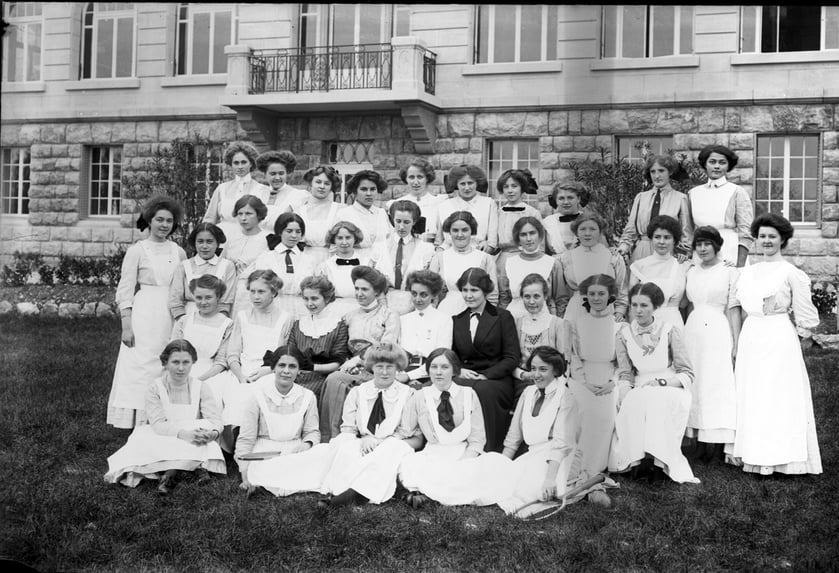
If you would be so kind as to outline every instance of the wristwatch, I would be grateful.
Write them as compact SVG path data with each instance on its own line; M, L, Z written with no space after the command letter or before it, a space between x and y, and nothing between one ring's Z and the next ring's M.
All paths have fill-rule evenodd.
M661 386L666 386L668 385L668 381L664 378L658 378L656 379L660 387Z

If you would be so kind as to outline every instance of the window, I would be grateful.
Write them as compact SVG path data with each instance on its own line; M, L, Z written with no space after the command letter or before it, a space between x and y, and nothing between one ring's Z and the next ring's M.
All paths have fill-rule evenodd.
M369 155L374 141L368 140L341 142L332 142L326 145L326 163L335 168L339 173L342 181L340 190L335 190L335 199L341 203L346 204L346 185L353 175L362 170L373 170Z
M123 78L134 76L134 30L135 24L134 3L113 3L91 2L86 5L83 18L82 57L81 79Z
M406 4L396 4L394 8L394 27L393 36L411 36L411 6Z
M5 18L8 23L3 45L4 60L4 67L3 80L9 82L41 81L42 38L43 34L42 15L42 2L17 2L5 4Z
M767 212L781 214L793 223L819 223L819 143L817 135L774 135L772 136L758 136L757 161L754 184L755 210L756 215Z
M300 15L300 48L309 48L327 46L356 46L366 44L389 43L391 37L395 35L393 18L394 6L389 4L301 4ZM403 31L405 27L405 16L401 14L399 21Z
M693 23L694 11L693 6L680 6L608 5L603 7L603 58L645 58L689 54L693 53Z
M618 153L614 158L615 162L622 158L626 158L629 162L643 163L648 155L665 155L669 153L673 146L673 140L672 136L654 136L642 137L632 136L620 137L617 137L617 145Z
M31 156L29 149L16 148L12 149L3 149L0 155L0 212L5 214L24 215L29 213L30 160Z
M89 148L90 165L89 178L89 198L88 213L90 217L101 216L120 216L121 196L122 146L107 147L107 146Z
M224 52L225 46L233 43L233 7L221 4L179 4L178 13L176 75L222 74L227 72L227 58Z
M556 60L558 14L556 5L478 5L475 47L476 45L476 63L510 63L547 61Z
M520 140L497 140L488 142L488 164L487 174L489 182L489 195L493 197L497 180L503 172L509 169L528 169L538 182L540 178L539 174L540 158L539 143L537 139L524 139ZM529 196L524 196L525 200Z
M769 53L781 52L814 51L829 49L839 49L839 6L743 6L741 16L741 52L746 53L756 52Z

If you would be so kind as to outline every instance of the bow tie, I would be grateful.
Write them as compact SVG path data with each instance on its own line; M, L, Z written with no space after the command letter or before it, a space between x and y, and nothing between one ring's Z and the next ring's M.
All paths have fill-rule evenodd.
M578 218L581 214L582 213L576 213L578 214L566 215L560 215L559 217L559 221L562 222L569 222L573 221Z
M502 206L502 211L507 212L521 212L525 211L525 207L521 206L520 207L508 206L504 206L503 208Z
M359 258L346 259L342 258L337 258L335 263L339 266L356 266L360 264Z
M646 326L638 326L636 322L636 326L637 328L636 333L639 335L647 334L651 334L655 331L654 330L655 323L652 323Z

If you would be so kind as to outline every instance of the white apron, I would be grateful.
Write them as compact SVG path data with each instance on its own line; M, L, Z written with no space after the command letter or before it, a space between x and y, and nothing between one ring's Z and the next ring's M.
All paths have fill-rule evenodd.
M732 263L736 264L739 256L739 236L736 230L725 226L725 215L736 188L734 185L726 185L722 187L711 189L706 187L702 188L701 198L691 193L690 197L691 213L695 227L704 226L712 226L717 229L724 241L720 251L721 258ZM695 263L699 264L698 256L694 255Z
M223 281L228 268L233 264L229 259L219 258L217 265L212 265L212 270L208 273L204 273L214 276L220 280ZM188 259L182 262L185 274L186 291L188 292L188 286L191 280L198 277L193 271L191 259ZM185 307L185 314L190 314L197 311L195 300L187 300Z
M628 353L637 373L635 379L636 387L627 393L616 416L608 469L613 472L623 472L636 465L649 453L672 480L681 483L700 483L694 476L687 460L681 452L681 446L691 406L691 397L689 389L654 385L639 387L644 382L658 378L669 378L675 374L669 363L669 329L674 327L668 323L662 327L659 343L653 351L646 355L633 336L628 323L624 323L620 326L624 331Z
M553 269L555 258L547 255L542 258L534 261L523 261L525 264L513 265L507 264L506 271L509 282L509 286L512 299L506 309L517 319L528 314L520 295L521 285L525 277L531 273L536 273L547 280ZM514 258L509 257L508 262Z
M120 482L134 488L143 478L158 479L158 473L173 469L191 471L202 466L210 472L226 474L226 467L220 447L216 441L198 446L176 437L157 434L149 423L135 428L125 445L108 459L109 469L104 479L110 483ZM153 381L158 387L167 420L178 424L183 429L211 429L206 421L198 418L202 381L190 378L190 404L172 404L161 379Z
M657 285L662 291L664 295L664 304L655 311L654 315L657 320L662 320L680 328L684 326L684 322L681 314L679 310L678 301L674 302L670 299L675 295L677 288L677 281L680 274L680 266L676 258L672 258L670 270L666 277L649 277L639 270L638 265L634 264L631 267L631 272L643 283L651 282Z
M217 353L224 337L224 333L232 322L228 317L217 326L200 323L195 321L196 312L188 313L185 320L183 332L183 337L194 346L199 356L191 371L195 375L200 376L209 370L213 365L213 358ZM211 389L218 403L223 406L223 400L226 389L229 384L229 376L225 376L223 372L205 381Z
M579 290L579 284L588 277L597 274L606 274L610 276L614 276L611 264L611 253L603 244L598 244L590 251L584 251L582 247L577 247L569 251L573 276L573 281L576 286L572 296L567 305L563 318L567 320L575 320L577 316L585 312Z

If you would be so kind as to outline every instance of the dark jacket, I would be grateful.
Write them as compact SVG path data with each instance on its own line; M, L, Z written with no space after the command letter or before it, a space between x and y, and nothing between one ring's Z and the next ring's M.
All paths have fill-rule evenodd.
M452 348L461 360L463 367L473 370L491 379L511 378L513 372L520 362L521 354L516 324L512 314L487 302L479 321L474 342L472 341L469 327L471 311L468 309L453 317L453 341Z

